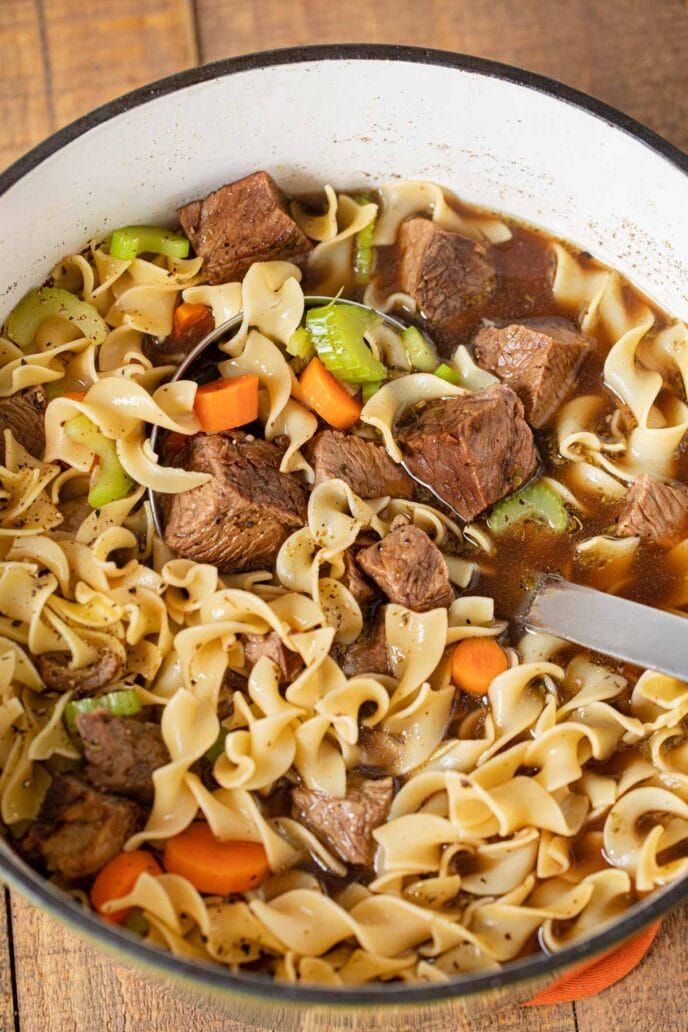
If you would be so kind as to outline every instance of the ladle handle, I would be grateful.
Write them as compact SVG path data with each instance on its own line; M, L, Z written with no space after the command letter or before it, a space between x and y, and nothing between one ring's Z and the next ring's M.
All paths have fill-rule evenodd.
M688 619L681 616L569 582L557 576L549 576L543 579L523 620L529 628L545 631L565 640L645 669L651 669L688 682Z

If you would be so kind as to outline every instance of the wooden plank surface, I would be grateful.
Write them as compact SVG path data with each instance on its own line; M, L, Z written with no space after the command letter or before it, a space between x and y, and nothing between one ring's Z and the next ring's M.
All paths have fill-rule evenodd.
M191 64L253 50L312 42L363 41L409 43L457 50L518 64L553 76L592 93L634 115L684 148L688 148L688 97L685 55L688 50L688 6L681 0L617 0L607 3L588 0L399 0L350 0L345 9L323 0L119 0L0 0L0 168L50 131L117 94ZM240 1032L238 1024L201 1012L122 969L14 895L11 909L18 1020L15 1025L6 914L0 906L0 1032L174 1032L187 1028L200 1032ZM668 919L645 962L629 977L605 994L578 1004L532 1010L508 1008L491 1019L488 1026L507 1032L681 1032L688 1028L688 945L686 908Z
M53 130L53 122L47 72L42 52L42 26L38 0L0 0L0 114L3 130L0 134L0 168L4 166Z
M686 87L686 54L688 50L688 9L685 0L431 0L370 3L352 0L342 8L338 4L308 0L253 0L249 4L230 0L197 0L202 60L206 61L254 50L314 42L323 43L363 41L412 44L458 51L503 61L546 74L591 93L637 117L683 148L688 148L688 91Z
M10 932L9 911L10 899L8 891L0 884L0 1032L15 1032L17 1016L15 1012L13 989L13 978L14 960L10 948Z

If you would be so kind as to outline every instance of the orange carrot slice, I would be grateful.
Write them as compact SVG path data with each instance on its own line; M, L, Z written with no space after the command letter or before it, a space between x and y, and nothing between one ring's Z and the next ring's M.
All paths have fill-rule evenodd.
M348 429L358 421L362 407L361 403L350 395L334 375L327 370L319 358L314 357L300 376L300 386L307 404L328 424L340 430Z
M484 696L494 678L508 669L509 663L506 652L495 640L487 638L469 638L462 641L455 647L451 662L451 674L453 683L462 690L473 696Z
M269 873L269 866L265 850L261 843L241 841L222 841L216 838L206 822L196 822L187 827L184 831L168 840L164 851L163 862L167 871L183 876L201 892L213 894L224 895L246 891L259 885Z
M199 387L196 393L194 409L202 431L209 433L213 433L241 426L251 422L258 417L259 403L259 377L254 374L247 374L234 378L217 380Z
M94 908L106 921L121 924L130 912L130 907L110 913L103 913L102 908L105 903L124 897L132 891L140 875L146 873L156 876L163 873L160 866L152 854L144 849L130 852L121 852L113 858L100 870L91 888L90 899Z
M195 325L208 319L211 311L208 306L199 303L183 302L174 310L174 328L173 332L176 337L181 337Z

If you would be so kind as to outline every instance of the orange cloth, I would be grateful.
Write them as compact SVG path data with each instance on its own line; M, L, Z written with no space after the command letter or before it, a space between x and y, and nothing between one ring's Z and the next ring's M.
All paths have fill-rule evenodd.
M617 949L575 967L524 1004L524 1006L547 1005L570 1002L595 995L605 990L620 980L637 966L646 954L655 938L661 923L657 922Z

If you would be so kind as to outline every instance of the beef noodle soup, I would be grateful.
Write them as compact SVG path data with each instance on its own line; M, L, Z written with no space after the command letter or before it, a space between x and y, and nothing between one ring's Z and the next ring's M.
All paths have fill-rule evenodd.
M495 969L533 950L555 951L599 929L644 896L688 870L688 686L524 630L519 613L544 571L684 614L688 603L688 331L591 256L514 221L465 206L431 183L399 181L374 191L287 199L265 172L256 172L178 210L180 230L127 226L67 257L9 313L1 342L0 417L4 434L0 486L0 817L14 849L63 890L144 940L178 954L290 980L342 987L377 980L442 981L464 972ZM211 330L243 312L240 328L222 337L208 376L172 379L180 363ZM149 497L155 497L163 533L156 533ZM304 306L304 294L336 298Z

